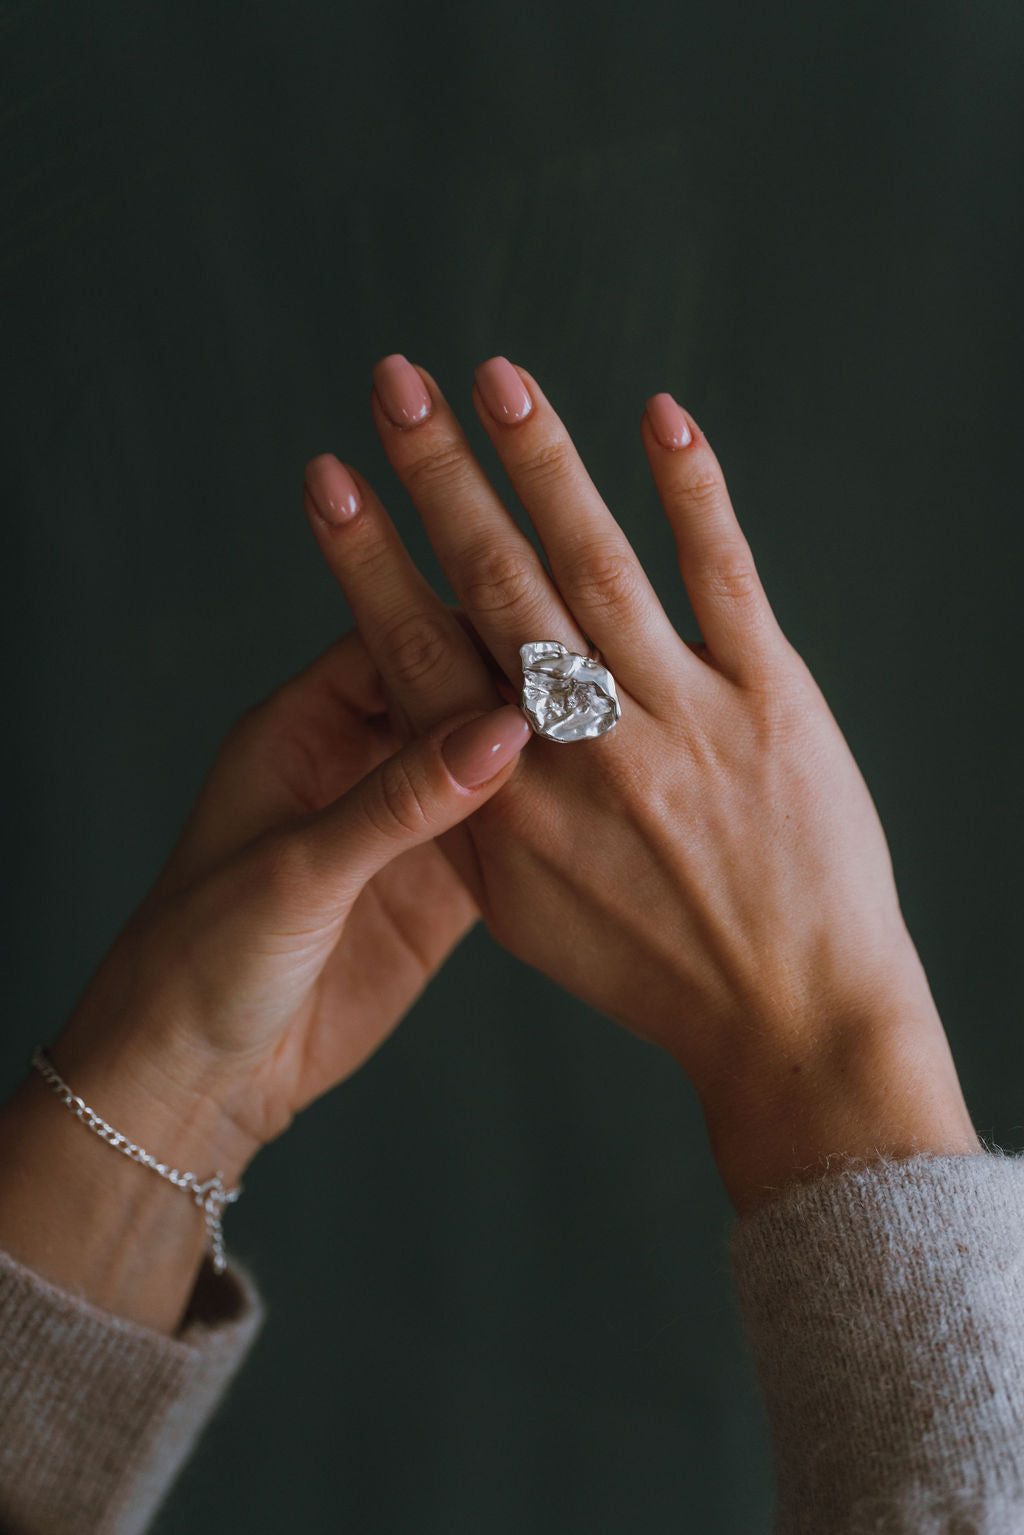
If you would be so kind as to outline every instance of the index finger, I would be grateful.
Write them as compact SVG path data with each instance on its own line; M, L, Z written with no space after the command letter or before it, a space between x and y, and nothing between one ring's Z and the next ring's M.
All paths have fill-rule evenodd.
M309 461L305 471L304 500L310 525L326 561L345 596L367 648L385 684L416 729L422 730L459 712L493 709L497 697L485 666L451 608L444 604L412 561L388 515L367 481L326 452Z

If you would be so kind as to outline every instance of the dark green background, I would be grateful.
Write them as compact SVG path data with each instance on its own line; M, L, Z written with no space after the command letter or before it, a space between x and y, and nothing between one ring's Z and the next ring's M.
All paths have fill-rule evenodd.
M0 1090L12 1091L34 1042L54 1035L94 965L160 866L229 721L349 627L349 617L308 533L299 496L305 460L329 449L356 463L382 492L428 574L438 571L379 445L368 413L369 368L399 349L435 373L488 465L496 462L469 406L473 365L503 351L540 379L687 636L696 636L638 439L645 396L669 388L694 412L718 452L775 610L830 700L883 814L907 921L922 953L980 1132L1016 1149L1024 1141L1019 922L1021 285L1022 9L1008 3L738 3L377 5L91 2L3 6L3 307L8 749L6 975ZM768 1531L771 1471L764 1422L729 1282L729 1217L690 1087L670 1062L504 956L481 930L456 955L390 1043L257 1159L225 1224L229 1247L257 1273L272 1311L266 1332L157 1522L158 1531L341 1529L365 1535L610 1535Z

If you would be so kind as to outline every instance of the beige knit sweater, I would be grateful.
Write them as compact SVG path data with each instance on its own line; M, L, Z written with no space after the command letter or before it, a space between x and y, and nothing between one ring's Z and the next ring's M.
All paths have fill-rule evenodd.
M924 1157L830 1173L814 1184L791 1187L733 1225L730 1250L739 1303L767 1404L776 1458L779 1535L1020 1535L1024 1530L1024 1159L993 1151L980 1156ZM8 1535L128 1535L145 1530L266 1320L264 1305L252 1276L235 1261L220 1278L204 1266L179 1335L170 1338L82 1303L0 1252L0 1528Z

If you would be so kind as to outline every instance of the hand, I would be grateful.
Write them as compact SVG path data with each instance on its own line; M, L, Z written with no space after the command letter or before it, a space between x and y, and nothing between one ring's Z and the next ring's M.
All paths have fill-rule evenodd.
M184 1110L200 1093L231 1126L236 1165L279 1134L302 1107L356 1070L389 1034L478 914L473 896L432 840L506 782L530 730L517 710L504 708L450 735L451 719L400 749L410 732L385 699L379 677L358 634L353 631L231 728L178 844L154 886L114 945L52 1050L54 1062L79 1093L93 1081L104 1104L128 1070L143 1075L153 1094Z
M507 781L530 729L516 708L462 711L416 738L388 702L365 646L354 631L232 727L167 866L107 955L50 1051L55 1066L77 1095L118 1130L170 1165L205 1178L217 1170L230 1190L259 1148L282 1132L302 1107L356 1070L387 1036L478 913L473 898L432 840ZM118 1315L173 1334L181 1324L202 1266L207 1228L189 1195L90 1135L32 1070L0 1112L0 1248L62 1288Z
M307 511L319 546L343 590L387 690L418 730L459 709L482 709L519 692L519 646L527 640L558 640L577 653L595 645L617 680L623 718L607 735L571 746L538 739L502 791L439 841L497 939L515 954L679 1061L698 1091L736 1202L753 1197L740 1166L726 1168L739 1122L763 1142L781 1135L781 1160L814 1159L826 1102L835 1134L848 1137L906 1147L928 1136L976 1148L934 1001L900 910L887 843L868 789L813 678L777 624L732 507L718 461L697 423L665 394L652 398L640 424L644 450L675 539L681 572L703 639L689 645L676 633L622 532L590 480L563 425L529 372L496 358L479 369L472 402L545 549L547 570L503 506L431 375L394 355L377 364L371 411L388 458L411 496L460 605L506 681L497 683L471 639L413 566L377 496L363 477L326 453L306 465Z

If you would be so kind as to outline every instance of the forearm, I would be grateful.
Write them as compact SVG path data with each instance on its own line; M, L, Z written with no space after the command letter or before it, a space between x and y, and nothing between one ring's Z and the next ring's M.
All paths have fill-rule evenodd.
M78 1120L36 1071L31 1071L9 1101L0 1107L0 1248L59 1287L117 1315L172 1335L180 1327L209 1242L205 1216L190 1194L105 1142ZM197 1087L192 1097L177 1087L173 1096L157 1070L122 1052L85 1051L60 1039L51 1052L54 1065L76 1094L116 1129L172 1167L205 1178L220 1170L226 1187L237 1185L252 1150Z

